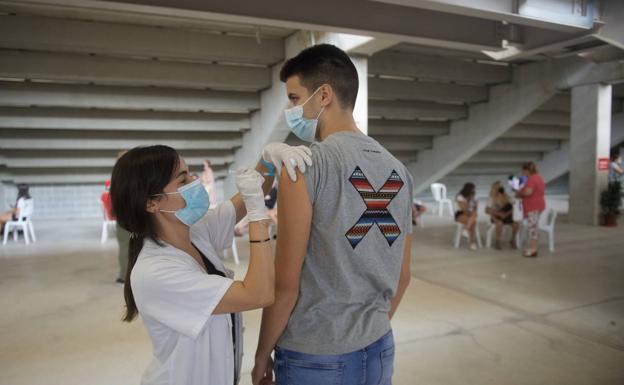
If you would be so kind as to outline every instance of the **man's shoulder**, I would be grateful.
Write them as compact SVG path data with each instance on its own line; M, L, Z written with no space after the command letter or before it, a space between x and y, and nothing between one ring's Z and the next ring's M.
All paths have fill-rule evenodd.
M310 149L312 153L312 158L313 162L315 161L329 159L334 158L339 154L341 146L331 137L321 142L315 142L310 145Z

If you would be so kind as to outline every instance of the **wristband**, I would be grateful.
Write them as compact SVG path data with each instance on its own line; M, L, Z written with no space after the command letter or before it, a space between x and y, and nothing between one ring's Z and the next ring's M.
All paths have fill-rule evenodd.
M260 162L261 164L269 170L269 171L265 176L271 177L275 176L276 167L273 164L266 161L262 158L261 157Z
M264 243L270 241L270 238L268 238L264 240L249 240L250 243Z

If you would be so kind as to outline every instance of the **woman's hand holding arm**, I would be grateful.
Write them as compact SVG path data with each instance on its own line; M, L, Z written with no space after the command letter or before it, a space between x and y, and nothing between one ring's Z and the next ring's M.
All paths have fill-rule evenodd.
M284 143L269 143L264 148L261 155L261 160L256 167L256 171L265 176L264 183L262 186L263 195L267 195L270 191L273 185L275 175L280 175L282 166L285 166L290 179L295 182L297 178L296 169L298 168L301 173L305 173L307 168L312 165L311 154L311 150L304 146L290 146ZM230 199L236 210L237 218L237 224L248 213L239 193Z

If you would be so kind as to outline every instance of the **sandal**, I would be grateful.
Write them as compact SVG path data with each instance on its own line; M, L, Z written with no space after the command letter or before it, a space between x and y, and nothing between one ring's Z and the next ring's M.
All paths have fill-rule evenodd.
M530 251L525 251L523 255L523 256L527 258L534 258L538 257L538 253L537 250L532 252Z

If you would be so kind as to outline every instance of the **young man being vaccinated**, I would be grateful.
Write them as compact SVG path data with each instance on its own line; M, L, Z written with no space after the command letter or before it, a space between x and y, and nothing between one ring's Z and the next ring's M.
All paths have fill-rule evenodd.
M299 138L307 142L319 141L311 145L314 166L294 183L282 174L278 196L278 237L276 255L276 300L274 305L264 310L255 366L252 375L254 384L269 383L275 377L276 384L391 384L394 356L394 344L390 321L410 281L410 260L412 181L405 167L376 141L360 132L352 116L358 89L357 69L343 51L331 45L318 45L307 49L285 63L280 74L292 106L285 111L286 123Z

